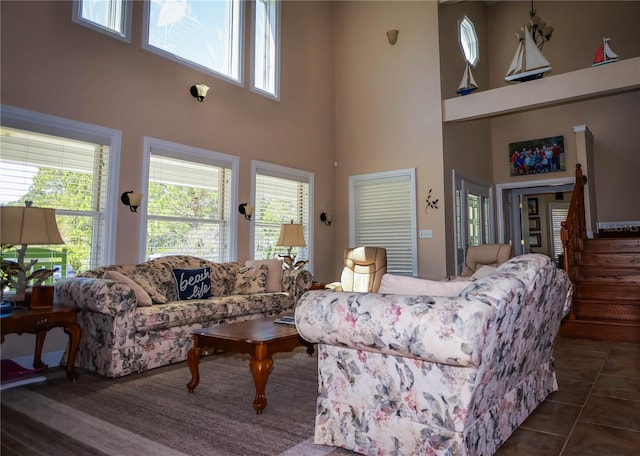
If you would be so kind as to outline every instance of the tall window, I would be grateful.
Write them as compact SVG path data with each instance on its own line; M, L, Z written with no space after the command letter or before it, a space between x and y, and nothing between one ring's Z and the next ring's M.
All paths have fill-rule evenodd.
M253 88L272 96L278 99L279 43L279 12L280 2L275 0L255 0L254 21L253 60L254 61L253 76Z
M569 208L569 203L549 203L550 217L551 222L550 227L550 234L552 241L552 257L555 262L558 263L558 256L564 253L563 246L560 234L562 222L566 221ZM563 264L558 266L563 267Z
M275 258L279 254L286 254L287 246L276 246L279 235L281 224L290 222L302 224L306 247L294 248L292 254L298 252L297 259L309 260L312 266L313 245L312 241L313 235L310 220L313 185L313 174L308 172L257 161L252 161L252 168L255 204L253 230L253 259L262 259Z
M241 82L241 60L243 2L238 0L196 1L178 0L146 1L143 46L147 49L153 51L182 63L186 63L236 82Z
M124 0L74 0L72 19L75 22L106 34L130 43L131 33L131 21L132 1Z
M119 135L99 137L97 127L91 134L85 125L61 119L12 108L3 108L0 132L0 204L10 206L23 206L28 200L33 202L34 207L56 208L56 218L65 246L51 246L52 257L64 258L64 264L55 264L59 268L54 277L63 277L74 272L79 272L113 261L113 240L107 236L107 232L114 232L113 217L108 216L114 212L114 194L108 185L111 179L109 169L117 169L118 153L114 162L112 143L119 149ZM35 246L27 250L27 259L31 250L45 248L49 246ZM57 135L40 133L44 130L61 134ZM17 128L18 125L27 125L30 129Z
M149 155L148 162L148 186L146 200L146 243L145 258L150 259L171 254L185 254L209 259L215 262L223 262L235 259L235 237L232 237L232 227L234 219L231 209L233 188L238 162L237 158L226 155L153 139L147 138L145 149Z
M389 273L417 276L416 240L415 197L415 169L353 176L349 177L350 247L367 246L384 247L387 251L387 269Z

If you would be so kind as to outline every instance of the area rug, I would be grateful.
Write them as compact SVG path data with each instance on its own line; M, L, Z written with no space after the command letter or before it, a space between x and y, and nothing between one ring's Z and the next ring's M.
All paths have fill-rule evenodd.
M77 454L132 456L160 455L175 456L233 456L244 455L321 456L353 453L312 443L317 387L317 356L309 357L302 347L290 353L276 353L266 390L268 404L262 415L257 415L252 407L255 390L249 369L247 355L221 354L204 357L200 364L200 383L192 394L185 387L191 376L185 362L117 379L107 379L82 370L76 383L67 380L62 369L48 373L46 382L8 390L2 394L2 453L22 447L26 451L13 454Z

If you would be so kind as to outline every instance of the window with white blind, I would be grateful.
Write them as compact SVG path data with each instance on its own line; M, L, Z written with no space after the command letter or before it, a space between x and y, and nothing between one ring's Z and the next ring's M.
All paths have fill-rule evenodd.
M561 229L561 223L566 221L569 208L569 203L559 203L551 202L549 206L551 224L550 225L550 234L552 241L552 258L557 264L559 255L563 254L563 246L560 233Z
M43 249L49 249L56 260L54 278L64 277L113 261L113 240L106 234L115 231L114 226L115 217L109 215L114 213L114 190L109 187L109 182L116 179L109 170L117 169L119 156L114 157L113 145L119 151L119 134L101 128L18 109L3 107L0 131L0 204L8 206L23 206L26 201L32 201L34 207L56 208L56 220L65 245L28 247L26 254L27 259L41 255Z
M238 164L237 157L154 139L145 138L145 150L148 155L148 187L142 203L146 208L145 258L150 259L173 254L191 255L219 262L235 260L235 214L231 210Z
M73 5L72 20L77 23L129 43L131 39L131 27L132 1L128 0L74 0Z
M187 64L215 75L223 77L237 83L241 82L241 73L244 2L238 0L192 1L180 0L182 1L145 1L143 44L144 48L182 64Z
M384 247L387 251L387 269L389 273L405 275L417 276L416 238L415 199L415 169L402 170L349 177L350 237L350 247L367 246Z
M257 260L262 259L277 258L277 254L286 254L287 246L275 246L278 240L281 224L294 222L302 225L306 247L293 247L292 254L297 256L297 260L309 260L309 269L312 269L313 243L313 232L310 220L313 185L313 174L308 172L257 161L252 161L252 179L254 187L254 209L252 245L253 258Z
M255 0L253 28L253 88L257 91L278 98L279 94L278 86L279 60L279 43L280 31L279 18L280 2L275 0Z

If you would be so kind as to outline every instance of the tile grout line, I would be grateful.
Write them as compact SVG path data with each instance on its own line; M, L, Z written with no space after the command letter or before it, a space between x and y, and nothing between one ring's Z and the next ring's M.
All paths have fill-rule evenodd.
M598 382L599 378L606 363L609 358L612 349L611 346L608 346L607 355L599 369L597 374L585 399L584 403L580 406L580 410L566 438L563 446L558 456L563 456L568 444L575 429L583 413L587 403L588 403Z

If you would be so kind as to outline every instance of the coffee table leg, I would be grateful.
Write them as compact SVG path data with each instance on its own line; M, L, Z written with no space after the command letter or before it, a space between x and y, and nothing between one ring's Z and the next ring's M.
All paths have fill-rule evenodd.
M199 363L200 359L203 349L199 347L194 347L189 350L188 355L188 366L192 376L191 380L187 383L187 388L191 394L199 383Z
M249 363L254 381L256 393L252 406L259 416L267 406L266 391L266 385L270 370L273 364L273 358L268 355L267 345L259 344L255 348L255 356L252 357Z

